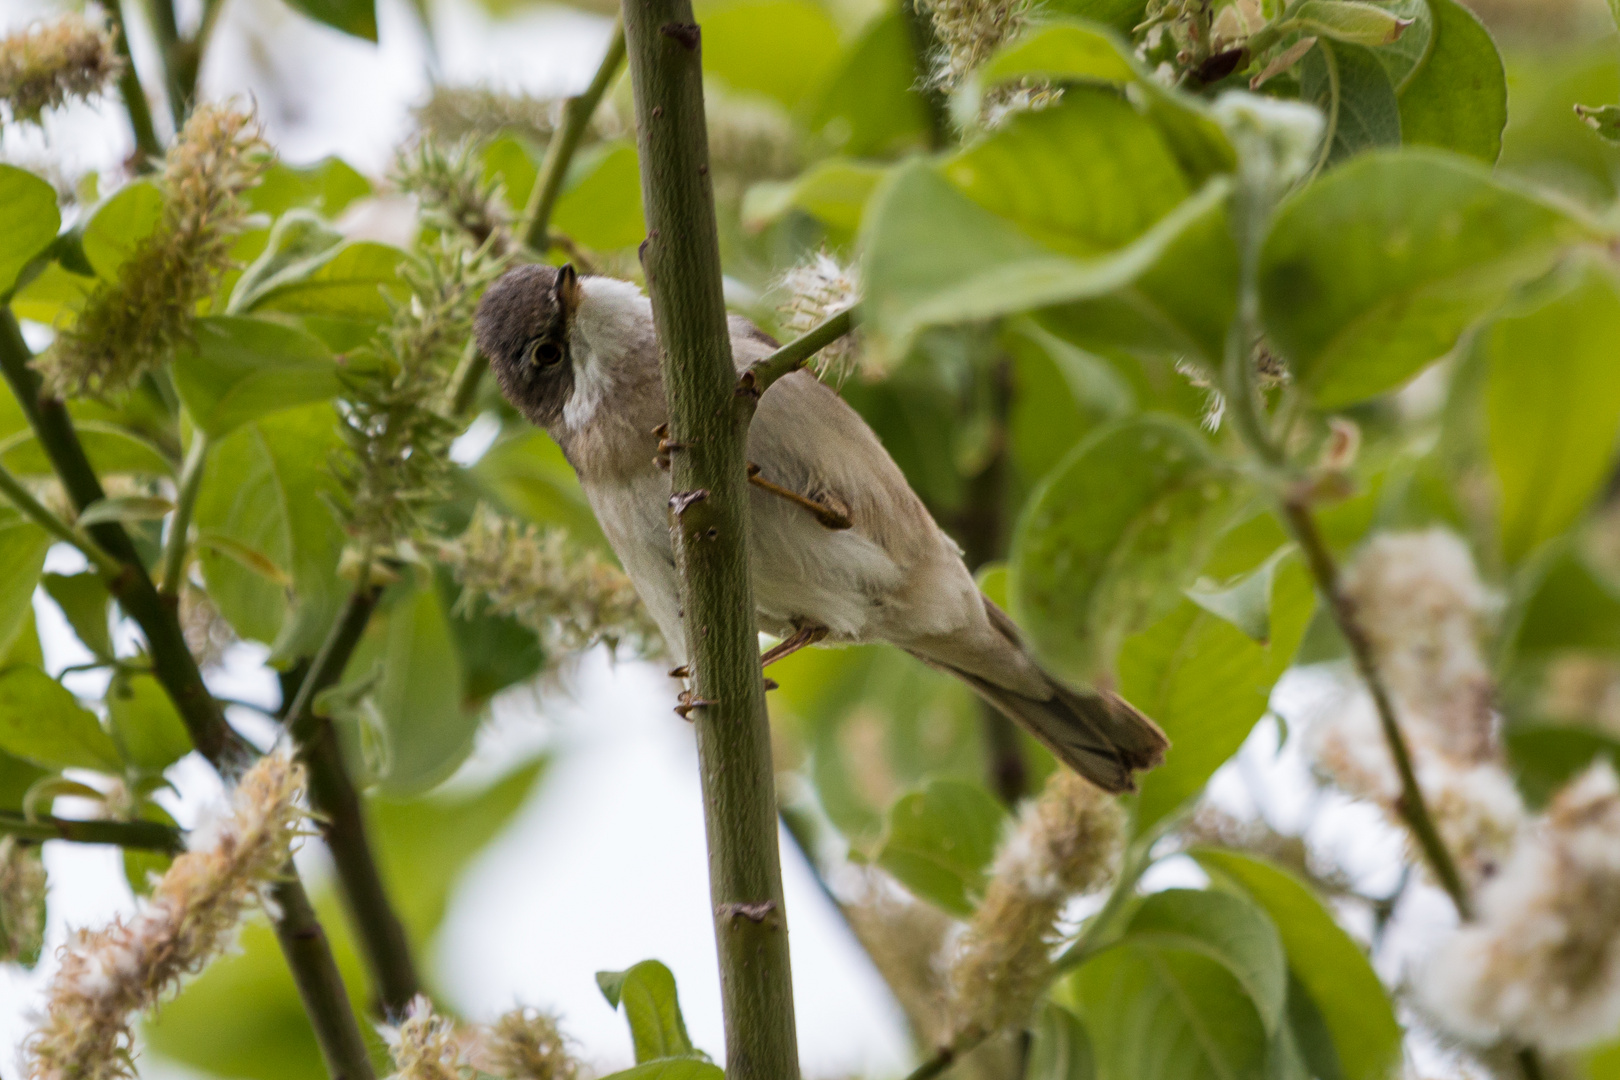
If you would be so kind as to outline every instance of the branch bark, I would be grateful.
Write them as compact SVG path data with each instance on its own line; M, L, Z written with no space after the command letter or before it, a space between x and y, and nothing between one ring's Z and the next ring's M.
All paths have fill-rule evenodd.
M8 835L29 841L63 840L87 844L112 844L128 849L148 850L177 854L185 850L183 835L179 829L158 822L144 821L115 821L66 819L43 815L31 819L21 813L0 810L0 835Z
M152 671L173 702L197 750L224 776L238 776L254 755L253 748L228 728L219 705L206 687L179 625L175 600L160 596L125 529L115 522L93 525L87 530L96 543L124 567L108 587L126 613L141 627L152 662ZM286 876L274 890L277 902L275 929L306 1005L324 1058L334 1080L373 1080L374 1071L333 955L293 866L289 863ZM42 395L40 379L29 364L31 357L11 310L0 308L0 367L69 496L79 512L105 496L99 481L87 458L63 402Z
M421 988L406 930L390 900L370 844L361 797L345 767L336 731L330 719L315 712L316 696L339 681L375 609L382 590L363 580L354 590L302 682L287 714L286 725L308 772L310 798L318 814L322 836L332 854L343 901L385 1015L400 1016Z
M724 303L702 92L699 33L689 0L625 0L623 12L635 98L643 195L649 232L642 253L659 341L672 440L686 447L672 454L671 523L692 679L689 699L699 750L727 1047L727 1072L737 1080L796 1080L799 1074L786 923L780 870L773 770L748 558L748 488L745 447L747 416L735 407L737 382Z

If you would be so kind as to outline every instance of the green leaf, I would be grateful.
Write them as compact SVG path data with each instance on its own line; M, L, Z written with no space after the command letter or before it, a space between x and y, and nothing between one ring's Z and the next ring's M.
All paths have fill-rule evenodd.
M31 617L33 592L40 579L46 553L51 545L51 538L43 529L24 518L8 506L0 506L0 566L6 567L6 572L0 575L0 663Z
M94 525L112 522L123 523L160 520L174 509L174 503L164 498L153 496L109 496L98 500L78 515L77 522L80 526L87 528Z
M273 644L275 658L286 660L315 653L348 590L335 574L345 534L320 493L332 490L327 461L337 447L336 419L330 405L318 404L291 409L244 424L213 446L193 517L200 534L217 536L267 558L295 583L292 594L217 544L202 545L198 556L211 599L241 637Z
M758 183L751 187L745 195L741 212L745 226L754 230L763 229L797 208L814 217L836 233L851 235L859 228L865 207L887 171L886 167L830 157L815 164L791 181Z
M1003 82L1033 77L1069 81L1123 85L1137 82L1142 74L1128 45L1115 33L1093 23L1078 19L1058 17L1032 28L1003 47L975 74L986 87Z
M598 250L615 250L636 245L645 238L646 228L642 204L638 158L633 140L625 139L593 147L578 156L569 171L568 184L559 197L553 213L552 226L576 242Z
M75 426L86 454L98 475L129 474L164 476L172 474L174 465L151 441L115 423L99 420L88 420L75 417ZM5 467L20 475L37 476L54 476L54 467L31 429L25 429L0 444Z
M414 794L429 789L444 779L468 756L478 727L479 713L464 708L463 676L456 647L438 591L429 583L403 583L394 590L387 608L376 615L345 671L345 685L365 684L380 664L381 680L370 692L375 709L374 717L381 740L380 757L372 769L383 793L391 795Z
M979 785L957 780L935 779L922 790L902 796L889 810L883 839L873 860L918 896L930 901L946 911L961 916L971 915L985 887L986 873L1008 818L1002 806Z
M299 265L302 272L296 279L278 280L275 287L265 289L239 308L242 312L268 310L298 314L382 322L392 317L386 295L404 295L397 271L405 256L404 252L388 245L366 241L356 241L334 248Z
M1547 270L1567 244L1591 232L1564 209L1494 178L1478 164L1431 149L1365 154L1301 190L1280 208L1263 248L1260 276L1264 321L1272 341L1289 359L1294 377L1323 408L1343 406L1394 389L1454 346L1459 336L1517 286Z
M1594 131L1607 142L1620 145L1620 106L1610 105L1594 107L1577 104L1573 107L1577 115Z
M1402 1032L1387 993L1362 950L1337 923L1311 890L1289 872L1255 857L1234 851L1199 849L1191 853L1209 872L1234 884L1269 913L1287 953L1291 971L1307 991L1329 1032L1346 1080L1385 1080L1400 1058Z
M314 213L306 210L294 210L281 217L270 232L264 251L245 269L235 284L226 310L231 313L247 311L279 285L293 284L302 280L336 255L336 250L342 242L342 235Z
M1607 759L1611 765L1620 763L1620 740L1589 727L1575 727L1536 723L1519 723L1508 728L1504 737L1514 769L1515 781L1527 803L1534 807L1541 808L1577 774L1583 771L1599 758Z
M693 1058L677 1058L650 1061L609 1075L602 1080L723 1080L725 1073L720 1067L709 1061Z
M917 77L915 55L905 17L899 9L887 9L872 19L844 52L809 109L807 124L826 144L849 156L887 157L907 148L928 145L931 121L923 97L914 90Z
M0 165L0 298L8 298L24 268L52 242L61 221L55 191L49 183L27 171L10 165Z
M40 669L20 665L0 672L0 750L44 768L76 767L115 773L122 772L122 760L116 745L99 724L94 714L81 707L70 692Z
M1356 154L1379 147L1395 147L1401 143L1401 121L1398 101L1388 73L1371 50L1357 45L1322 41L1304 57L1300 67L1301 99L1318 105L1327 120L1323 140L1327 149L1326 164L1339 164ZM1346 6L1339 0L1335 0L1326 6Z
M1235 895L1205 890L1171 889L1148 895L1132 916L1125 932L1125 941L1180 948L1205 955L1226 967L1244 988L1268 1034L1275 1034L1282 1020L1287 996L1287 965L1282 941L1270 918L1254 904Z
M291 166L278 161L267 169L257 185L246 193L245 201L251 210L277 218L296 207L308 208L329 219L337 217L352 203L371 194L371 184L364 176L339 157L329 156L307 166Z
M1273 580L1278 563L1294 549L1287 545L1273 554L1259 567L1225 588L1219 588L1204 578L1182 592L1185 596L1203 610L1229 622L1262 646L1269 643Z
M1315 607L1314 589L1296 560L1280 567L1272 588L1270 645L1262 645L1227 621L1184 601L1157 623L1124 642L1117 660L1121 693L1158 722L1172 741L1164 764L1142 778L1135 821L1137 832L1144 832L1197 793L1217 768L1239 749L1256 722L1266 714L1272 687L1291 663Z
M98 277L104 281L116 281L119 269L142 241L154 231L163 214L163 193L152 180L137 180L126 185L94 208L84 228L81 243L84 254Z
M1392 44L1400 39L1410 23L1385 8L1356 0L1306 0L1293 8L1286 24L1289 29L1357 46L1376 46Z
M1077 446L1032 495L1015 532L1011 555L1012 598L1021 623L1047 656L1078 676L1093 672L1106 663L1119 639L1152 621L1175 605L1181 587L1196 575L1222 526L1236 482L1232 473L1213 456L1206 441L1188 425L1163 416L1143 416L1108 425Z
M876 191L862 227L868 293L862 309L871 348L886 355L903 355L918 332L928 326L958 324L1104 294L1125 287L1151 267L1181 233L1223 202L1226 184L1213 181L1124 248L1094 259L1075 259L1039 245L963 195L928 163L919 159L896 169Z
M1384 10L1410 23L1396 42L1373 49L1374 55L1384 67L1398 95L1403 93L1414 76L1428 58L1434 40L1435 18L1428 0L1381 0L1379 6Z
M81 642L100 660L112 660L114 653L109 622L110 592L98 573L88 571L73 575L45 574L41 582L46 592L59 607Z
M678 1058L693 1055L694 1051L679 1005L675 978L668 968L658 960L645 960L624 971L598 971L596 981L608 1003L617 1010L622 1004L631 1033L637 1064L663 1058Z
M121 674L114 678L106 697L112 733L122 748L124 757L144 772L158 774L191 751L192 744L188 731L167 694L154 677L144 674Z
M1498 518L1503 556L1514 565L1569 528L1604 487L1611 472L1620 428L1620 371L1615 364L1615 342L1620 339L1620 282L1603 261L1595 257L1582 259L1563 274L1553 295L1532 310L1501 317L1485 333L1481 343L1490 364L1487 387L1488 445L1498 492Z
M701 49L704 75L717 77L731 90L764 95L791 110L815 90L839 58L839 30L824 7L809 0L709 0L695 6L702 34Z
M1191 192L1189 184L1159 129L1115 93L1073 86L1056 106L1017 114L993 134L942 164L943 175L979 205L1013 222L1039 242L1074 255L1091 256L1123 247L1181 204Z
M493 496L509 510L535 523L563 525L578 542L596 542L606 545L574 471L555 442L543 431L525 426L516 431L504 434L470 470L478 486Z
M193 423L215 439L230 433L244 423L292 407L335 397L342 390L331 351L315 337L295 327L262 319L233 316L216 316L197 319L192 344L179 351L172 366L175 386Z
M1268 1039L1260 1017L1242 984L1220 963L1199 952L1147 943L1121 943L1094 957L1078 971L1072 982L1082 1003L1095 1052L1097 1080L1262 1080L1266 1075Z
M434 577L444 609L452 612L449 625L456 644L464 676L464 708L477 708L501 690L533 677L541 670L545 657L535 632L512 618L493 615L487 612L456 612L456 602L461 593L448 569L441 566Z
M1595 574L1587 563L1575 553L1566 550L1553 557L1527 585L1523 613L1512 648L1517 655L1540 659L1563 649L1620 652L1620 594L1604 575Z
M1434 16L1434 41L1427 58L1400 93L1400 116L1403 141L1409 145L1425 145L1451 150L1494 165L1499 155L1508 113L1507 83L1504 64L1488 31L1473 13L1455 0L1429 0Z
M374 43L377 41L377 23L374 0L289 0L290 6L312 19L352 36Z
M1073 1013L1047 999L1037 1006L1024 1074L1025 1080L1095 1080L1096 1068L1091 1040L1083 1023Z

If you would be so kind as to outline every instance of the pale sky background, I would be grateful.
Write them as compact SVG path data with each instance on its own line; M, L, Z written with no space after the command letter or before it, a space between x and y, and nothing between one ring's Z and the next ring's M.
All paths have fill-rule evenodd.
M555 763L507 831L479 855L459 884L430 959L452 1006L471 1019L488 1019L520 1002L557 1010L588 1060L605 1071L631 1062L624 1021L600 997L592 973L658 957L674 970L692 1037L719 1060L723 1049L695 752L690 728L673 717L671 681L647 665L613 665L598 651L542 696L529 687L504 694L468 771L486 775L542 746L555 753ZM379 0L380 46L352 40L290 12L276 0L228 0L201 80L206 96L246 95L257 102L270 138L286 161L299 165L335 152L372 176L384 170L409 125L408 107L426 93L430 60L418 24L401 0ZM796 852L784 846L784 862L802 1057L807 1077L901 1075L910 1055L899 1011ZM562 8L537 8L497 25L467 0L436 3L437 78L547 94L578 90L593 73L608 21ZM1278 753L1276 726L1263 722L1240 757L1215 779L1215 797L1237 813L1263 812L1281 830L1308 829L1314 843L1350 867L1367 890L1381 893L1396 881L1402 840L1371 808L1313 790L1294 738ZM0 966L0 1075L17 1075L16 1053L68 928L101 923L133 904L114 849L51 843L45 849L51 881L47 958L32 975ZM45 133L13 127L0 140L0 158L27 166L55 159L68 176L117 163L131 150L127 124L114 99L97 107L75 106L51 120ZM1416 889L1402 910L1379 964L1395 979L1452 915L1433 889ZM277 695L261 649L243 644L209 680L217 693L273 705ZM192 756L169 771L182 795L173 810L187 826L221 795L211 771ZM54 606L40 594L35 605L51 671L86 658ZM1320 700L1326 681L1296 674L1281 685L1274 703L1296 733ZM56 9L40 0L0 0L0 33ZM1147 888L1197 883L1201 876L1189 863L1172 861L1151 874ZM148 1080L188 1075L170 1063L143 1054L139 1067ZM50 568L73 570L77 554L57 549ZM138 58L151 47L138 25L133 32ZM310 873L322 874L320 852L305 852ZM70 684L87 695L100 693L94 681ZM181 0L182 20L195 17L196 4Z

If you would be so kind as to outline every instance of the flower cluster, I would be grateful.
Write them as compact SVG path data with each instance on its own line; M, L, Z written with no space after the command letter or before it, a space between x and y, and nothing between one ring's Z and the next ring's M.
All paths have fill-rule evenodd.
M659 636L626 574L593 551L576 549L561 530L540 531L533 525L509 520L480 505L466 531L456 541L440 545L440 554L464 588L461 605L484 605L497 614L513 616L538 633L548 651L579 651L601 641L615 647L624 642L643 655L658 651Z
M397 1025L381 1029L396 1068L389 1080L469 1080L480 1075L505 1080L576 1080L580 1068L557 1027L555 1019L537 1009L521 1007L501 1016L491 1026L460 1026L450 1019L435 1014L430 999L419 994L409 1005L404 1019Z
M46 874L38 847L23 844L13 837L0 837L0 962L20 963L30 966L37 960L43 944L45 918Z
M431 139L423 139L401 153L395 165L394 181L401 190L416 197L426 223L443 232L464 234L476 248L487 245L490 253L500 258L513 250L508 212L499 180L485 180L476 142L464 139L448 150Z
M1425 966L1420 981L1421 1000L1443 1028L1484 1045L1503 1038L1556 1050L1578 1048L1610 1035L1620 1021L1620 781L1607 761L1599 761L1560 792L1540 819L1524 829L1507 865L1480 891L1478 919L1454 932Z
M1034 6L1032 0L927 0L925 5L939 48L934 60L933 83L944 90L953 89L986 60L1001 44L1017 35L1026 23Z
M861 289L858 272L854 266L845 266L823 249L784 275L778 288L783 297L779 309L782 330L791 338L797 338L833 316L851 308L861 299ZM825 347L810 361L820 377L836 385L840 384L861 366L862 352L859 333L852 331Z
M413 110L416 121L423 132L436 138L452 142L466 138L481 140L508 133L525 137L538 146L545 146L561 122L564 99L536 97L527 94L502 92L486 87L460 87L436 86L424 103ZM590 135L599 139L616 138L626 133L624 127L612 109L599 109L588 129Z
M76 322L60 333L53 347L37 361L52 394L101 396L128 388L146 372L167 361L177 346L189 338L198 303L212 295L231 263L230 249L247 216L242 195L258 181L271 158L253 118L223 106L201 106L192 115L169 152L163 181L164 199L161 221L119 268L117 280L98 289L88 299Z
M286 752L277 752L260 759L241 779L234 792L230 814L192 835L192 850L176 858L137 913L100 930L79 930L65 946L61 966L48 987L45 1020L26 1045L29 1080L111 1080L133 1076L131 1015L154 1007L185 976L201 969L226 946L243 915L286 864L306 818L300 804L304 782L303 771Z
M705 86L706 118L710 163L716 197L722 201L739 200L749 186L759 181L783 179L795 175L803 165L799 141L790 116L779 106L768 100L729 93L717 86Z
M72 13L52 22L37 24L0 40L0 99L7 104L13 121L39 123L44 110L59 107L71 98L88 99L100 93L123 69L113 37L105 27Z
M950 969L952 1028L955 1039L993 1032L1023 1021L1046 982L1060 914L1071 897L1101 886L1115 874L1122 846L1124 817L1117 801L1067 769L1057 770L1037 799L1026 807L997 854L986 894L958 947Z
M1524 806L1502 761L1492 701L1495 690L1479 642L1497 601L1478 576L1466 545L1452 533L1436 528L1421 532L1378 535L1346 571L1341 587L1388 686L1414 760L1418 782L1442 836L1467 876L1477 881L1488 877L1511 849L1525 817ZM1394 815L1401 790L1373 702L1359 685L1346 687L1311 735L1311 749L1316 765L1346 791L1379 803Z
M344 451L333 464L341 490L337 506L357 549L366 557L388 551L419 527L424 511L441 500L451 467L447 452L458 428L441 412L451 371L470 333L472 316L479 296L502 269L504 261L447 239L401 269L411 295L396 307L392 323L379 332L367 348L351 358L343 416Z

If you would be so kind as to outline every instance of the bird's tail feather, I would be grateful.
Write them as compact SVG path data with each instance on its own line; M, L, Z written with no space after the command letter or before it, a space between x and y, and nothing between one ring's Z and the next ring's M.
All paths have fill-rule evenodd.
M1110 793L1134 790L1133 771L1150 769L1161 763L1170 741L1153 721L1119 696L1107 690L1077 689L1042 671L1050 696L1043 700L1017 693L948 664L914 653L926 662L961 679L991 705L1023 727L1066 765Z

